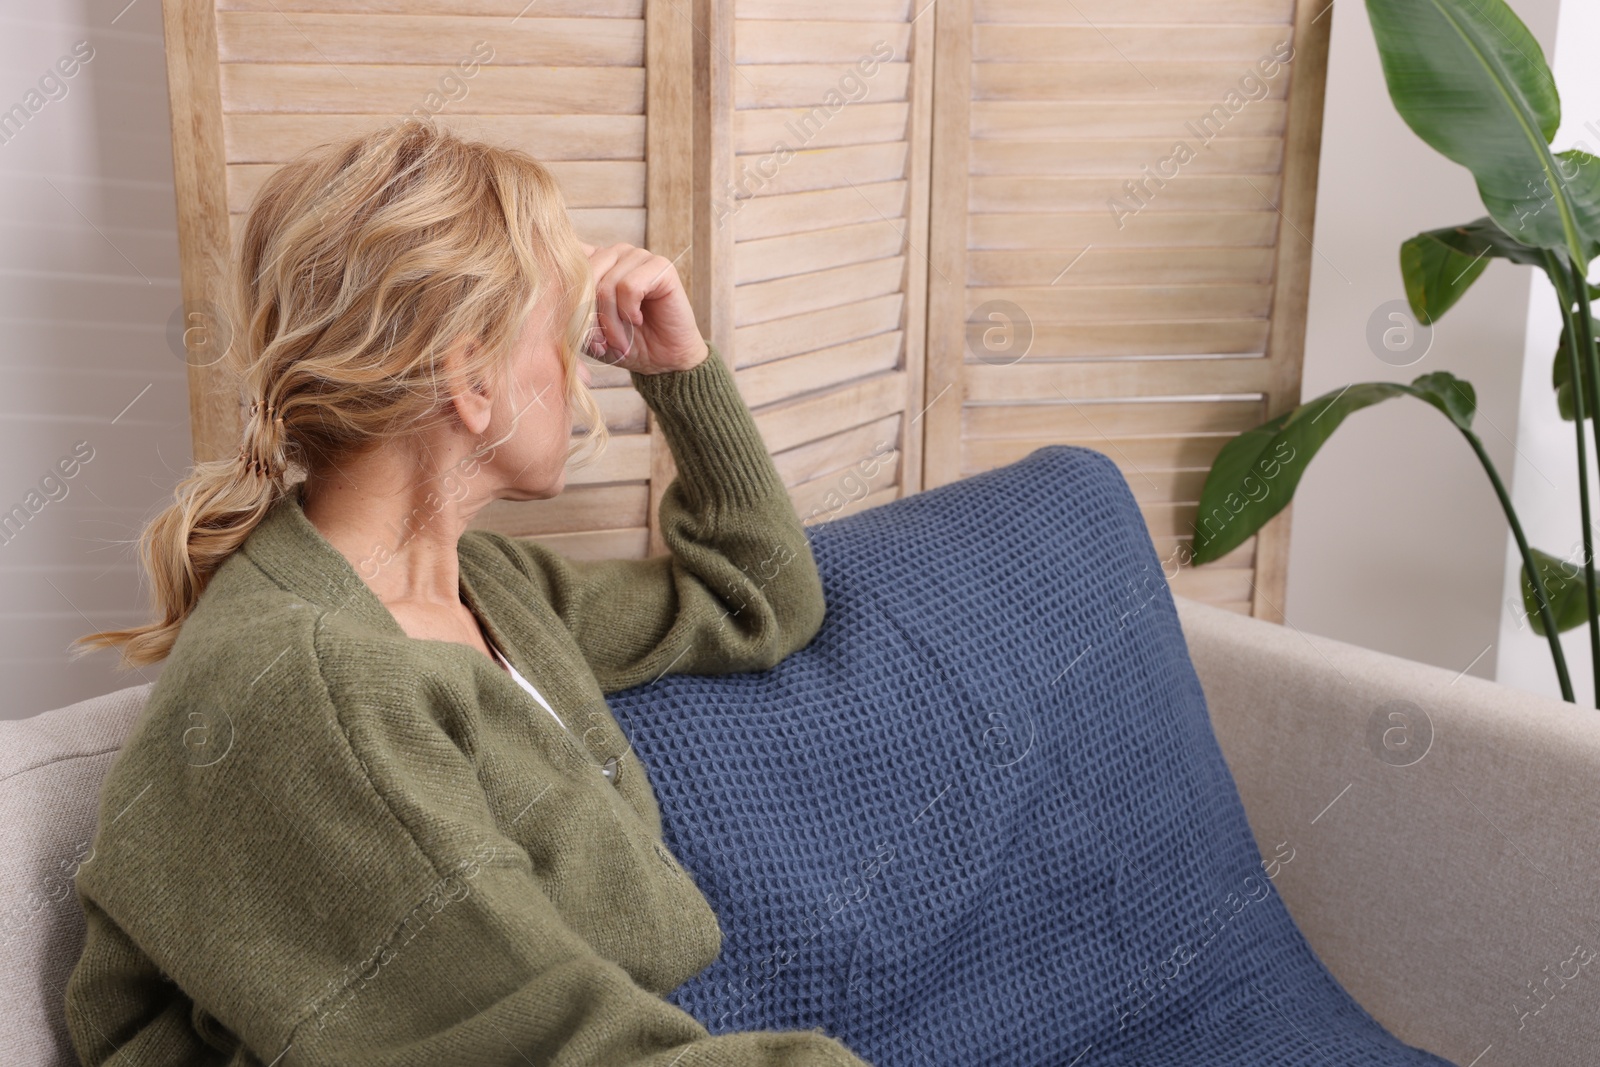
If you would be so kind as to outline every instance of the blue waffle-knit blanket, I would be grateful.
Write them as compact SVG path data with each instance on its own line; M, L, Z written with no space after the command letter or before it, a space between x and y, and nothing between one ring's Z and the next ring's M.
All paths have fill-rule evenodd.
M721 957L667 997L714 1032L823 1027L876 1067L1279 1067L1449 1066L1392 1038L1335 982L1295 927L1271 879L1294 845L1259 850L1217 743L1158 555L1126 480L1109 458L1091 449L1051 445L1011 465L809 528L829 607L825 625L811 644L771 670L713 677L673 675L607 698L656 784L668 844L704 891L725 931Z

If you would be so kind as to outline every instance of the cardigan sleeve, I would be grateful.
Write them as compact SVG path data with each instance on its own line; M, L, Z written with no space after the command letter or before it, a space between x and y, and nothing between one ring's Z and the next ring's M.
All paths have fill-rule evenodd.
M475 530L465 536L484 538L507 556L533 583L533 593L547 600L573 637L606 694L670 673L717 674L768 668L809 643L824 622L825 606L822 584L803 525L727 364L713 346L707 358L689 370L631 375L635 386L657 417L679 472L660 499L660 528L670 553L641 559L580 560L567 557L535 541Z
M65 1011L75 1046L85 1067L130 1067L145 1063L270 1063L278 1067L414 1067L441 1064L517 1067L869 1067L823 1029L743 1031L712 1036L695 1017L637 983L621 965L597 952L562 916L524 848L500 831L463 740L430 714L379 702L340 705L317 681L283 690L284 700L233 712L239 732L229 757L209 767L176 767L166 745L131 748L101 811L122 809L134 795L138 812L97 835L98 856L78 876L88 927L84 952L68 983ZM181 723L189 713L185 704L163 715ZM318 663L290 663L317 678Z

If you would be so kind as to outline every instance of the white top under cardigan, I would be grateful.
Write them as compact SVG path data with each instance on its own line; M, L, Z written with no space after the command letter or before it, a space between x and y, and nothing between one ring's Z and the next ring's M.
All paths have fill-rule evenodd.
M509 672L514 680L518 683L544 707L555 719L557 723L565 729L565 725L551 706L532 684L514 668L491 642L491 648L496 656Z

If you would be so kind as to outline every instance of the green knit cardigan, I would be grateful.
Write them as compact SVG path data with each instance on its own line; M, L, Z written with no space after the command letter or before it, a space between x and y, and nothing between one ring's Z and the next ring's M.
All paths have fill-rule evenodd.
M462 592L512 664L548 697L568 727L564 730L496 663L468 644L410 638L349 562L306 518L295 491L282 498L208 582L103 787L93 851L76 878L88 939L65 992L67 1028L84 1065L142 1065L637 1067L866 1067L823 1029L711 1034L662 995L708 967L721 951L721 929L705 897L663 843L653 787L603 697L670 672L714 674L767 668L810 642L824 619L822 585L801 523L729 368L716 350L691 369L630 377L661 425L679 471L660 501L661 528L671 555L599 562L566 558L537 543L473 529L458 542Z

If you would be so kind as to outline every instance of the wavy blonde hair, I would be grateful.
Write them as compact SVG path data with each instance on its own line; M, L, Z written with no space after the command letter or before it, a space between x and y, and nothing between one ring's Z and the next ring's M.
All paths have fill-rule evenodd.
M429 120L407 118L343 142L321 145L273 172L253 201L234 262L227 321L236 324L228 353L250 407L238 456L197 463L174 490L175 501L146 525L139 543L156 622L78 637L74 656L102 647L121 647L121 667L139 667L165 659L214 572L240 546L277 500L292 490L291 468L312 471L453 417L448 397L478 381L506 382L514 340L553 285L561 292L554 323L566 322L560 349L570 406L588 425L568 449L569 462L588 444L595 458L610 440L603 416L576 366L594 315L595 281L549 169L522 151L466 140ZM476 338L451 377L438 357L461 338Z

